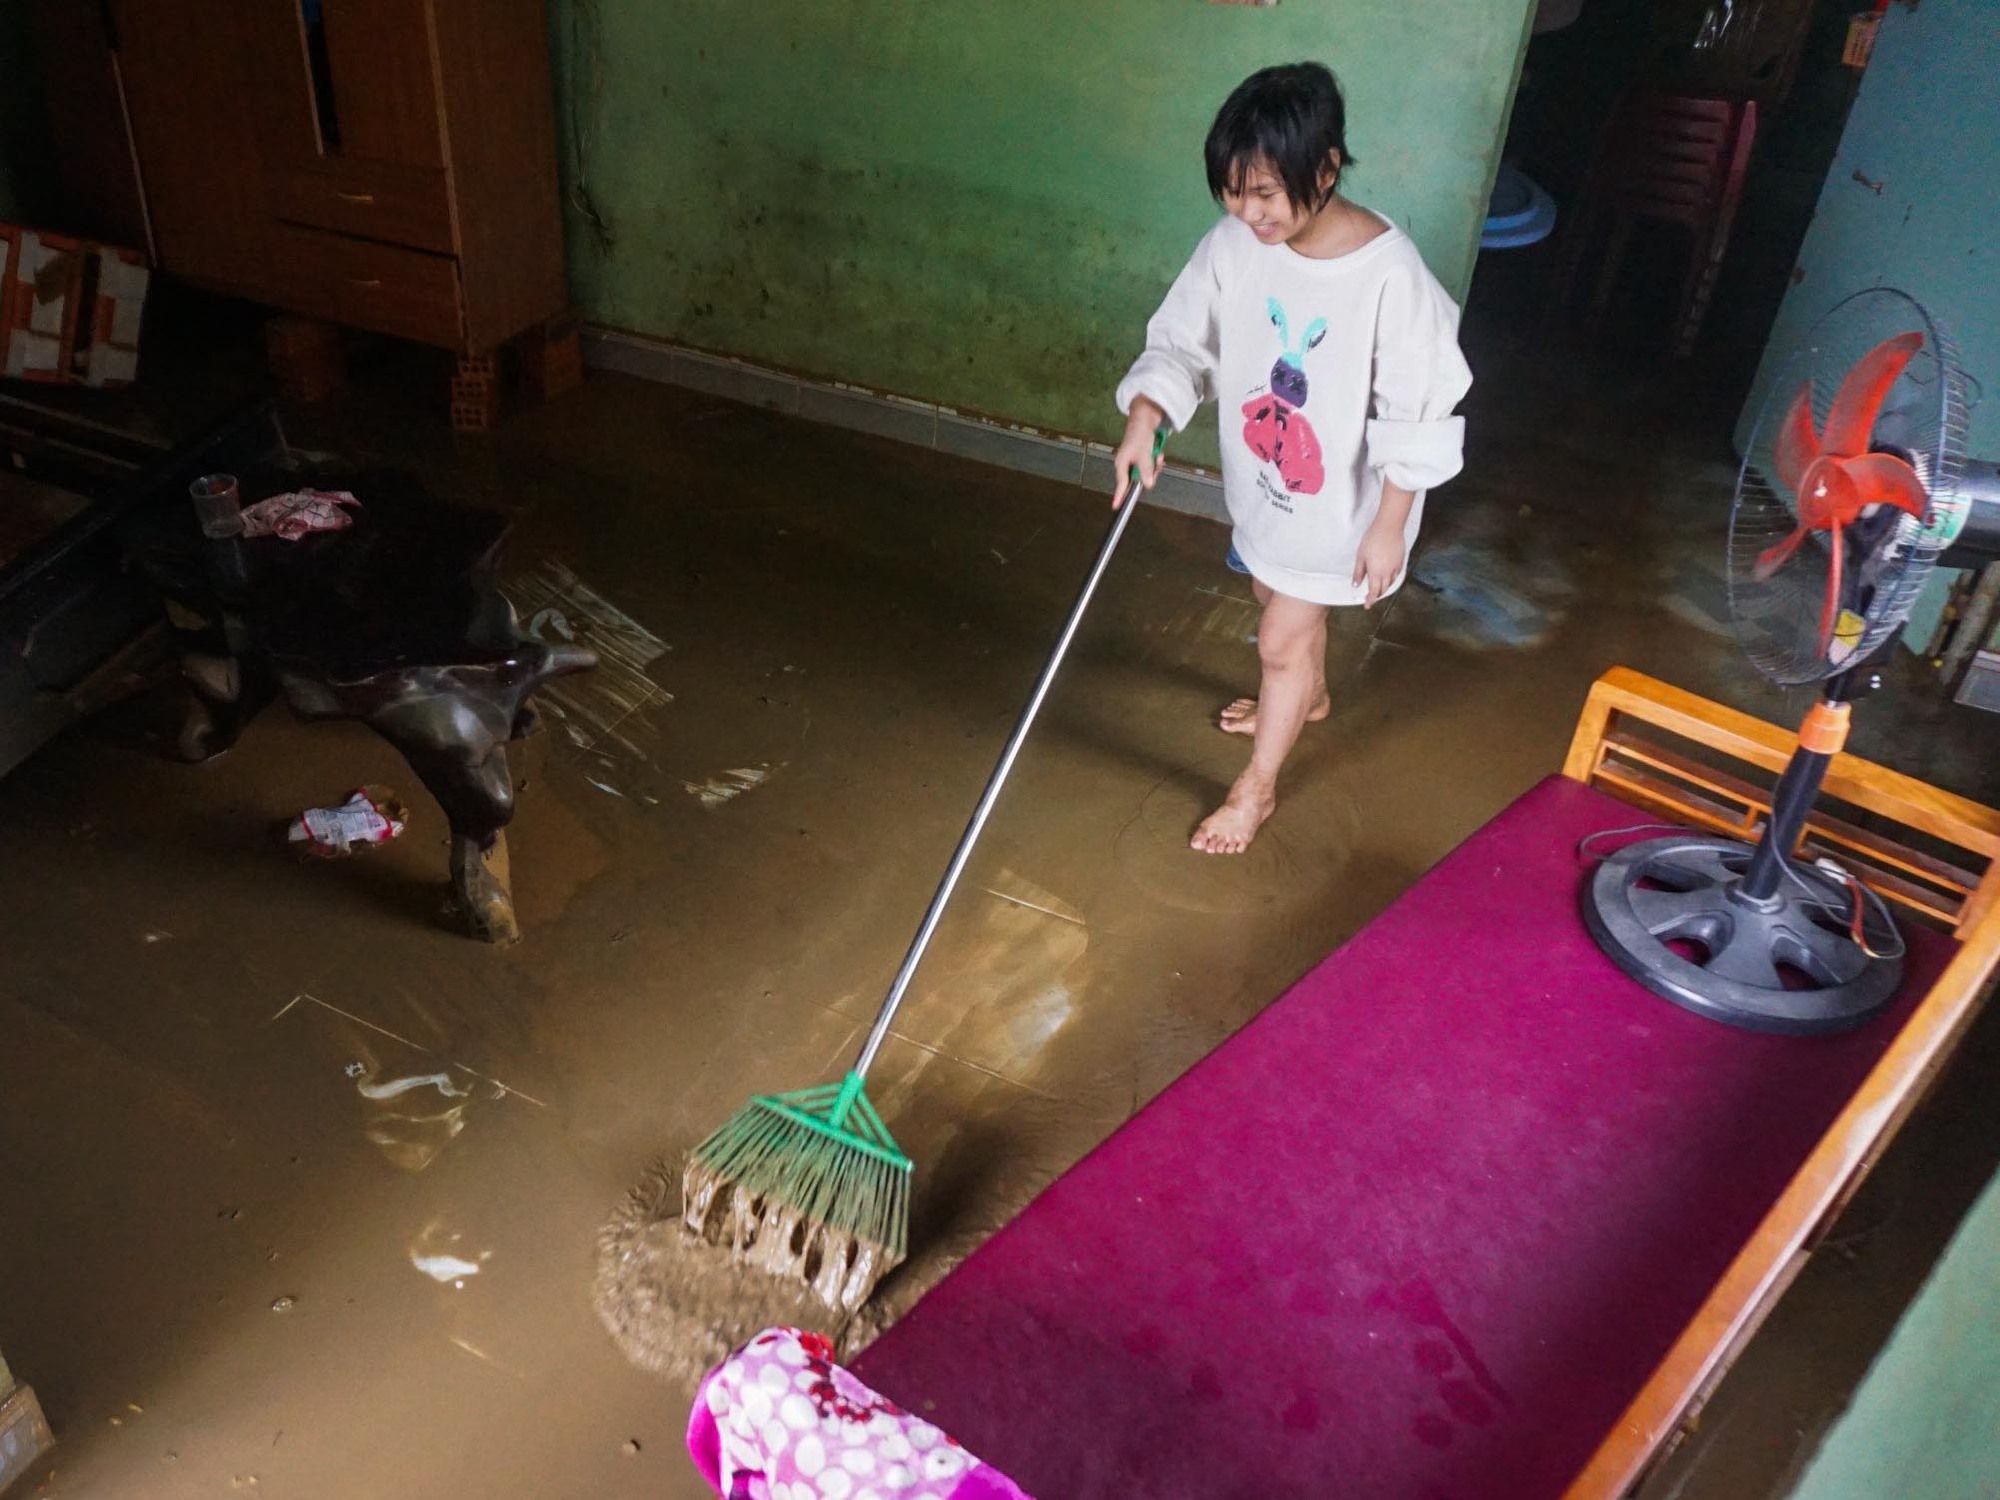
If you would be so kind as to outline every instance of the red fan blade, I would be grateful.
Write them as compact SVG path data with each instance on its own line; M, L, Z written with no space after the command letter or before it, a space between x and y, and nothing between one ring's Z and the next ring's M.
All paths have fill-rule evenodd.
M1811 386L1808 382L1801 389L1785 416L1775 444L1775 454L1778 476L1784 485L1796 493L1807 469L1820 452L1819 440L1814 430L1811 402Z
M1858 519L1862 507L1879 504L1892 505L1922 520L1927 513L1928 495L1920 478L1910 465L1894 455L1877 453L1835 461L1854 482L1853 497L1843 496L1842 505L1854 505L1854 514L1840 517L1844 522Z
M1838 524L1830 528L1830 541L1827 589L1821 613L1819 651L1822 658L1829 656L1834 627L1839 612L1843 569L1843 530Z
M1752 567L1752 577L1759 582L1768 581L1796 551L1812 529L1803 522L1786 537L1759 555Z
M1864 355L1845 376L1830 409L1821 445L1823 452L1844 457L1855 457L1868 451L1870 437L1883 400L1923 343L1923 333L1913 331L1888 338Z
M1848 472L1842 460L1824 456L1808 469L1797 491L1799 523L1810 528L1824 530L1844 519L1850 520L1859 515L1861 502L1856 478Z

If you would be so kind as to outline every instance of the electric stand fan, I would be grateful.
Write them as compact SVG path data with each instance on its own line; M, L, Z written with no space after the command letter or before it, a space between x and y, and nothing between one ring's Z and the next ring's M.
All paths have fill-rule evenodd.
M1901 939L1885 904L1840 867L1795 859L1806 819L1832 758L1845 742L1852 699L1880 683L1871 665L1894 642L1932 568L2000 554L2000 468L1965 458L1966 378L1947 332L1910 296L1885 288L1856 293L1825 314L1792 355L1759 412L1733 498L1727 559L1731 612L1737 637L1760 672L1780 685L1825 684L1799 732L1798 747L1773 790L1771 813L1756 844L1692 831L1632 843L1604 860L1584 887L1583 916L1598 945L1632 978L1686 1009L1746 1029L1797 1034L1831 1033L1860 1024L1890 1001L1901 980Z

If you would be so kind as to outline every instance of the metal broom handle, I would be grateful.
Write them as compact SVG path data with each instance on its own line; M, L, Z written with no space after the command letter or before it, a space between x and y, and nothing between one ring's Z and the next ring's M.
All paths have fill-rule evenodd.
M953 892L1045 700L1089 604L1144 490L1134 469L1124 497L1036 685L998 761L910 947L890 987L882 1007L852 1070L865 1077L882 1045ZM1156 436L1152 457L1157 462L1168 434L1164 426Z

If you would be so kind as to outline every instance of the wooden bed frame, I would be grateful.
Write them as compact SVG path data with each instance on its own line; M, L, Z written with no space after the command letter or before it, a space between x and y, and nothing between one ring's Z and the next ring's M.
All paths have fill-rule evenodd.
M1908 914L1953 932L1961 947L1726 1271L1694 1318L1567 1491L1564 1500L1615 1500L1630 1493L1677 1442L1923 1096L1980 1008L2000 962L2000 812L1844 753L1835 757L1799 848L1804 855L1831 855ZM1796 737L1769 724L1627 669L1617 667L1592 686L1564 768L1566 776L1627 800L1647 813L1748 838L1757 837L1769 812L1769 784L1791 756Z

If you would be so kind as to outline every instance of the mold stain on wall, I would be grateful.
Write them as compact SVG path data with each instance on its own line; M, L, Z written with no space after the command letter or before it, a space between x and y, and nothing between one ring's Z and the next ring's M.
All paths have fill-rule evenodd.
M1404 224L1448 288L1465 292L1525 37L1528 0L1459 0L1449 7L1413 7L1400 0L1295 0L1281 8L1028 0L1005 6L931 7L908 0L778 0L752 17L721 0L657 7L634 0L553 0L551 17L570 192L572 282L585 316L602 324L1068 433L1113 436L1112 386L1165 287L1216 213L1201 178L1200 145L1214 108L1243 75L1272 62L1315 56L1335 67L1348 91L1355 195ZM1213 462L1212 434L1182 443L1184 458Z

